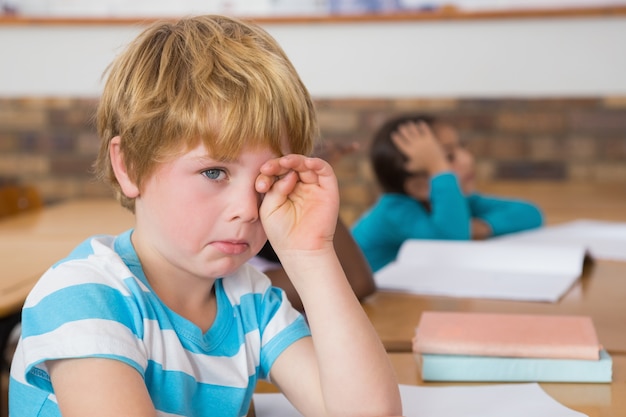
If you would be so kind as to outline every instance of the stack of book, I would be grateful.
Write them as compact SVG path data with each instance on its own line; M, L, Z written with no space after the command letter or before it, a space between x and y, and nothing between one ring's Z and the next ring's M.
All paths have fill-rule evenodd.
M511 314L460 312L431 312L423 312L413 340L413 348L424 381L538 382L576 382L609 383L612 379L612 359L600 344L591 318L586 316L565 315Z

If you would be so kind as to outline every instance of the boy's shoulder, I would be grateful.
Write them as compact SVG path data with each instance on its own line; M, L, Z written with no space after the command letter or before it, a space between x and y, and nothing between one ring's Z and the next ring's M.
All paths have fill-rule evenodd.
M65 257L56 262L46 271L42 275L31 291L29 297L29 301L66 287L84 284L103 284L109 286L120 287L119 282L134 275L131 271L115 248L116 236L108 235L96 235L88 238L81 242Z
M129 264L138 263L135 251L130 242L130 233L124 233L118 236L110 235L97 235L89 237L77 245L68 255L51 266L50 270L64 269L68 268L79 269L87 269L94 272L100 271L104 274L114 276L131 274L128 270Z

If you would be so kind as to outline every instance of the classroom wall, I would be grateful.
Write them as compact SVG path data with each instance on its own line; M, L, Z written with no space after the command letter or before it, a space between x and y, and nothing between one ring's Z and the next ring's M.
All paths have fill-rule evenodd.
M372 134L389 116L409 112L430 112L449 120L458 127L469 148L477 157L477 176L479 183L502 180L525 181L530 180L626 183L626 96L610 98L469 99L317 99L317 104L323 139L346 144L357 141L361 146L359 151L344 158L336 168L340 184L342 217L350 225L375 199L379 193L367 159L367 150ZM14 99L0 98L0 179L37 184L47 203L78 196L109 196L109 189L94 181L90 169L99 146L92 120L98 99L82 98L28 98Z
M626 36L626 16L610 17L356 23L266 24L267 29L280 41L302 75L317 104L324 139L340 142L360 142L362 150L345 158L337 168L341 189L343 219L350 224L375 200L378 192L367 159L367 147L373 131L389 116L407 112L433 112L456 123L477 159L479 181L536 179L553 181L626 182L626 76L626 55L622 44ZM99 76L120 47L141 29L136 25L87 25L0 25L0 180L36 183L47 203L78 196L109 195L109 189L95 182L89 170L99 147L92 121L101 85Z
M505 97L599 97L626 94L626 58L623 42L626 37L626 15L606 17L571 17L359 22L271 23L261 24L281 43L313 95L318 98ZM141 30L137 24L83 25L0 25L0 97L38 96L97 97L101 89L101 74L117 52Z

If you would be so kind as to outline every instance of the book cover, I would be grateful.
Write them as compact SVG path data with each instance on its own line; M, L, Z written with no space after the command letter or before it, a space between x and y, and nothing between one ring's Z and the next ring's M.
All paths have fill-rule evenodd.
M599 360L565 359L531 358L456 355L424 354L416 354L423 381L452 381L475 382L568 382L591 383L610 383L612 379L612 358L605 350L601 350Z
M567 315L556 315L456 312L443 312L427 311L422 313L413 342L413 351L419 353L494 356L598 360L601 347L591 318L587 316Z

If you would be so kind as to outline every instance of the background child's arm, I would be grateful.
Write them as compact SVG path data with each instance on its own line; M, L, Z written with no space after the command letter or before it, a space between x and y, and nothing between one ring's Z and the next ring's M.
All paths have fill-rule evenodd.
M376 416L401 414L401 403L394 373L382 344L349 285L333 247L333 237L338 211L339 201L336 178L330 166L322 160L295 155L289 155L269 161L261 169L261 174L257 183L257 192L267 192L260 209L261 217L268 237L302 300L313 337L302 339L291 346L277 359L271 371L271 378L304 415Z
M349 283L357 298L360 300L372 294L377 290L372 271L361 250L356 243L346 225L338 218L334 239L335 250ZM264 271L267 276L271 279L273 285L282 288L286 294L293 307L303 312L303 306L300 297L284 269L281 265L277 265L277 268Z
M489 236L495 236L527 230L539 227L543 225L543 215L540 209L532 203L526 201L493 197L477 194L473 194L468 199L472 217L480 220L488 225L491 232Z

